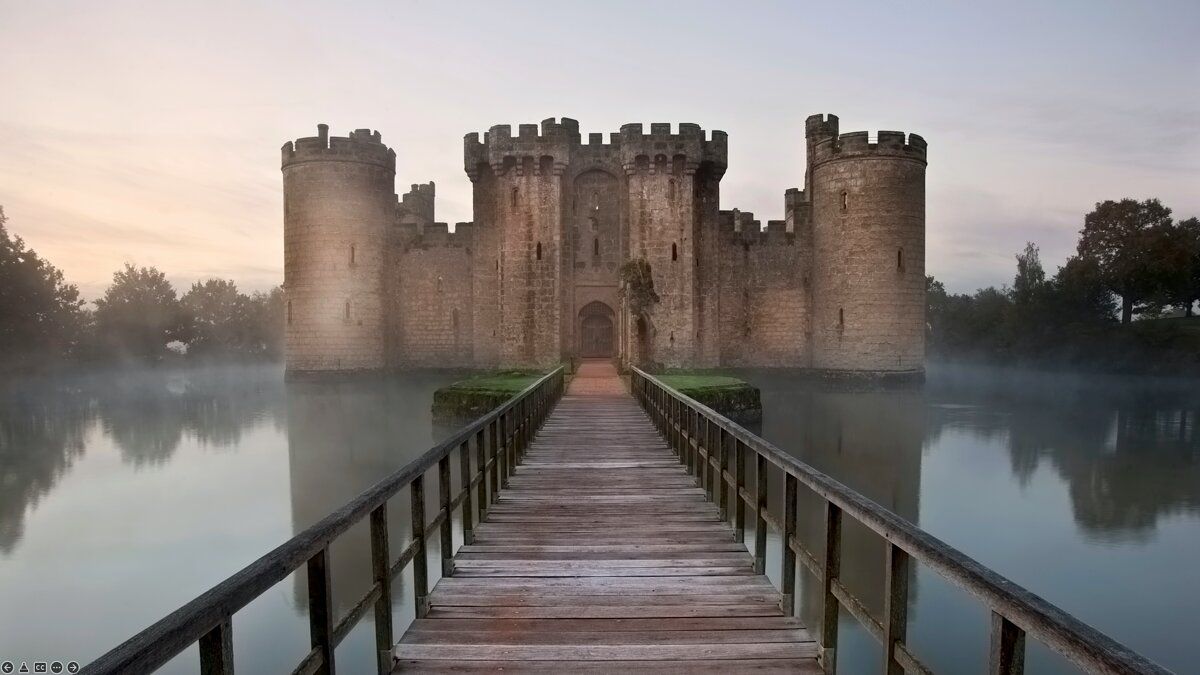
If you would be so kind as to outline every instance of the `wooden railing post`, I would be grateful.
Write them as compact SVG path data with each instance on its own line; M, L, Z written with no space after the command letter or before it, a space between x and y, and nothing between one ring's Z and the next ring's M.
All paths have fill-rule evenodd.
M425 543L425 502L423 485L424 481L424 475L418 475L410 482L412 534L414 547L413 570L413 590L415 618L424 618L428 613L429 604L428 599L427 553Z
M470 450L469 439L462 441L459 449L460 455L460 474L461 490L463 495L462 508L462 519L463 545L473 544L473 521L474 517Z
M795 615L796 554L791 545L791 541L796 537L797 485L796 477L785 471L784 475L783 532L781 533L782 547L781 571L782 575L782 607L785 615L791 616Z
M486 464L487 460L485 444L486 438L484 428L480 428L475 437L477 470L474 475L480 480L477 491L477 523L482 524L488 505Z
M451 476L449 454L439 460L438 464L439 482L439 499L441 512L445 514L440 526L440 555L442 562L442 576L447 577L452 576L454 570L452 532L453 518L451 490Z
M755 521L754 562L756 574L765 574L765 568L767 524L763 514L768 507L768 479L767 460L763 454L756 452L756 498Z
M884 629L883 642L885 662L885 672L889 675L904 675L905 671L903 667L895 657L897 644L903 644L906 640L908 597L909 557L907 553L893 544L887 543L885 569L886 573L884 602Z
M499 416L499 438L497 471L499 475L499 488L502 490L508 487L508 423L507 412Z
M706 490L710 502L715 502L719 499L717 491L719 484L719 480L716 480L714 466L718 450L711 441L711 422L707 417L703 417L701 422L703 429L700 436L704 439L706 452L705 467L706 472L705 476Z
M728 521L729 516L728 511L729 491L725 476L729 469L728 444L730 434L723 428L718 428L715 435L716 439L715 446L719 455L719 467L717 481L719 492L719 510L722 521Z
M234 669L232 639L232 623L230 617L225 617L213 628L203 635L199 641L199 647L201 670L201 675L233 675Z
M321 662L316 671L320 675L335 675L336 669L334 658L333 631L334 622L332 600L330 573L328 562L328 547L321 549L307 561L308 606L311 647L320 653Z
M989 675L1020 675L1024 672L1025 632L1020 628L1001 615L993 611L991 617L991 637Z
M490 488L490 503L494 503L498 500L499 484L499 474L501 461L498 442L498 429L499 425L498 420L494 419L488 425L489 446L491 467L488 472L488 477Z
M746 447L740 440L734 439L734 445L736 468L736 479L734 516L735 522L735 534L737 541L741 543L745 543L745 501L742 496L742 492L745 487L746 478L745 474L746 464L745 459Z
M833 582L839 577L841 553L841 527L842 513L841 508L826 500L825 505L825 548L823 564L823 592L822 617L820 631L820 658L823 669L828 673L835 673L838 638L839 605L833 591Z
M370 513L370 533L373 579L380 589L380 595L374 606L374 617L377 657L377 670L380 675L385 675L392 670L392 649L393 645L392 602L387 505L386 501Z

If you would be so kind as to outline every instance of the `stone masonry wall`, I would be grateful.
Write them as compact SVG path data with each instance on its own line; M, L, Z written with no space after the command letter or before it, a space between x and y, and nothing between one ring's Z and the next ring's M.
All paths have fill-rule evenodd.
M474 360L472 257L472 224L459 222L454 233L448 235L446 224L438 223L425 228L424 234L407 245L398 258L398 282L393 304L400 319L396 355L394 365L401 367L443 367L473 364Z

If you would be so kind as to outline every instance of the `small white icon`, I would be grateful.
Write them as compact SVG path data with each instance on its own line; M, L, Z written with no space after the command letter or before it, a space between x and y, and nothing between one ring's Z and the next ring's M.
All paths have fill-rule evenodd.
M4 661L0 666L0 672L7 673L12 673L15 667L13 663L9 661Z
M23 673L29 673L30 671L28 664L22 661L18 672Z
M68 662L66 667L68 673L77 673L80 669L80 665L74 661Z
M48 672L48 666L47 662L34 662L34 673L44 673Z
M53 673L61 673L64 667L62 662L55 661L50 664L50 671Z

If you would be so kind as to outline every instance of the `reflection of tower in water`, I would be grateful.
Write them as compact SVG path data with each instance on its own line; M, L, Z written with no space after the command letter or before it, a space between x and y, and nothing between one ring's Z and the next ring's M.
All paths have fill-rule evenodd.
M762 390L763 410L762 436L782 449L863 494L909 521L918 522L922 451L926 425L924 395L919 385L910 388L860 392L828 389L784 375L757 373L748 376ZM885 554L884 539L847 516L843 518L841 580L875 617L883 616ZM798 491L797 533L806 548L821 559L824 539L824 507L822 498L802 487ZM798 611L809 625L819 625L821 606L820 587L801 565ZM915 570L910 570L909 589L910 616L917 597ZM779 514L783 501L773 499L772 510ZM773 477L773 487L783 479ZM778 499L782 490L772 490Z
M435 443L430 411L433 390L450 379L443 375L423 374L388 379L339 382L289 382L287 391L289 462L293 531L296 535L359 495L364 490L420 456ZM340 617L373 585L368 524L365 519L336 539L329 552L333 599ZM408 492L403 490L389 501L389 538L392 557L410 542L410 513ZM295 600L298 611L307 609L307 584L302 567L295 575ZM405 582L403 575L392 584L397 594Z

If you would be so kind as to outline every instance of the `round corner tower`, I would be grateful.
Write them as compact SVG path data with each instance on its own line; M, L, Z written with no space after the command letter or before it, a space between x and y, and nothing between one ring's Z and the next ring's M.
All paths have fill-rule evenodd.
M837 117L816 115L807 119L808 182L812 202L813 310L812 367L821 370L894 374L923 372L925 360L925 191L926 143L919 135L880 130L874 142L866 132L839 134Z
M357 129L347 137L328 137L328 126L320 123L317 136L286 143L282 149L286 318L286 367L289 372L374 370L386 366L385 257L388 226L395 213L395 153L383 144L378 130Z

